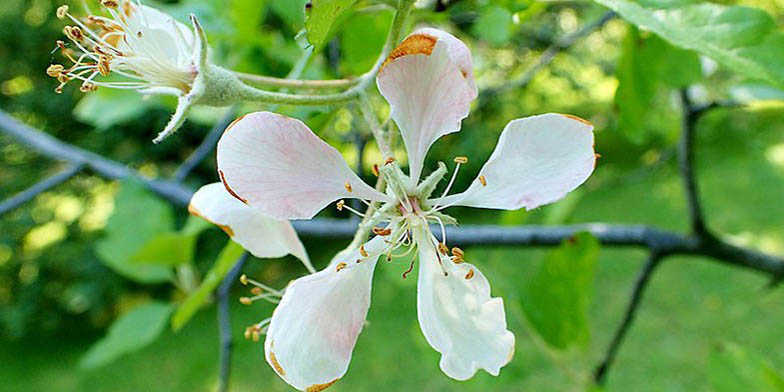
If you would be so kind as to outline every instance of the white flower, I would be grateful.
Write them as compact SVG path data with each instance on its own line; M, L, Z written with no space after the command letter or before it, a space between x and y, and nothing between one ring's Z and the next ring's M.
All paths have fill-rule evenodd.
M511 121L502 132L495 150L467 191L446 196L465 157L454 158L457 165L443 196L430 196L447 171L444 163L424 180L420 179L427 150L440 136L458 131L476 93L469 50L460 40L440 30L424 29L409 35L391 55L376 79L380 91L392 107L391 116L398 125L408 153L409 175L404 173L397 162L389 161L378 170L388 183L384 194L367 185L351 170L339 152L320 139L300 121L263 111L240 118L228 128L218 145L218 169L225 187L240 200L275 219L308 219L336 199L340 208L347 208L341 199L350 197L383 203L369 219L376 236L347 254L339 254L326 269L291 282L272 317L265 343L266 360L286 382L303 391L319 391L336 382L347 370L353 348L364 323L369 305L372 277L377 258L405 246L417 250L420 264L418 282L418 318L423 334L432 347L442 354L440 367L448 376L462 381L472 377L480 368L495 376L513 356L515 337L507 328L502 298L491 298L489 282L475 266L464 261L463 251L446 247L444 224L456 222L441 210L453 206L505 209L533 208L559 200L586 180L595 166L592 125L573 116L546 114ZM442 243L430 232L430 223L441 225Z
M155 140L156 144L181 126L194 103L215 104L205 76L210 73L222 73L207 63L208 48L204 32L195 16L191 15L192 30L163 12L130 0L102 0L102 13L81 18L71 15L68 6L61 6L57 11L58 18L71 20L75 24L64 28L65 35L70 39L71 45L59 40L57 45L65 57L73 63L69 68L57 63L52 65L46 70L48 75L58 79L60 85L54 90L60 94L64 85L73 80L82 81L80 90L84 92L93 91L100 87L135 90L143 94L165 94L179 97L178 106L170 122ZM120 78L111 78L112 73Z

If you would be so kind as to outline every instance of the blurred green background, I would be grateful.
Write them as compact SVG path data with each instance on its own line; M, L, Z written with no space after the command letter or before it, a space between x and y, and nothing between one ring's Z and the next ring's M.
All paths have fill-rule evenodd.
M649 32L639 31L618 18L562 52L528 84L478 99L461 132L440 139L429 156L429 168L458 154L471 157L454 189L464 189L490 153L503 126L511 119L544 112L573 113L595 123L599 165L589 181L565 200L530 212L454 211L461 223L556 224L587 222L644 223L680 232L687 230L683 192L673 153L681 125L677 88L689 85L697 102L734 100L744 104L742 108L712 110L699 121L697 137L697 172L709 225L731 241L782 256L784 249L784 93L687 51L677 50ZM3 391L208 391L216 389L218 342L214 305L208 305L177 333L166 324L161 335L150 344L102 366L79 366L85 353L120 315L151 301L179 304L190 290L162 280L132 279L110 266L118 235L138 231L127 211L136 205L155 230L170 231L186 225L187 210L170 206L131 183L118 184L85 172L2 217L0 224L0 378ZM360 337L349 372L332 390L539 391L587 390L589 377L620 320L645 251L602 247L588 291L587 339L562 350L549 347L525 318L526 288L549 252L540 248L470 247L465 255L487 275L495 295L505 299L508 324L517 337L516 357L496 378L481 372L469 382L455 382L439 372L437 353L426 344L416 322L415 279L401 280L407 261L382 262L375 279L369 322ZM784 291L766 288L767 277L699 258L672 257L658 270L605 387L608 391L689 391L774 390L784 370ZM4 0L0 12L0 108L20 120L75 145L120 161L150 177L168 177L198 144L226 109L198 108L177 135L156 146L149 142L167 122L175 103L172 99L142 99L137 93L103 90L85 95L71 84L61 96L54 93L56 83L43 72L50 63L64 61L52 53L64 24L53 15L60 2L49 0ZM437 25L455 33L472 49L479 88L490 91L519 77L551 43L603 15L608 9L589 1L468 0L442 6L423 1L411 16L415 25ZM154 3L184 22L189 11L198 14L209 33L214 63L239 71L284 77L302 55L303 0L184 0ZM391 8L362 0L310 62L303 77L311 79L357 76L370 67L377 56L393 14ZM239 305L240 286L232 294L233 334L236 340L232 379L233 390L289 391L264 361L262 344L242 339L243 328L272 314L270 304ZM64 167L0 134L0 200L11 196ZM354 162L357 155L351 140L365 131L351 107L283 107L277 111L302 119ZM250 259L245 273L278 288L307 271L293 257L279 260ZM195 251L184 270L199 279L210 269L227 237L212 227L193 237ZM348 242L303 238L315 265L321 267ZM719 5L753 6L768 13L779 27L784 19L782 0L717 1ZM217 180L213 154L185 182L193 188ZM363 176L371 180L370 168L381 156L370 144L363 159ZM388 113L382 98L376 94L371 99L381 115ZM266 109L261 105L245 105L240 112ZM347 217L335 211L324 211L322 216Z

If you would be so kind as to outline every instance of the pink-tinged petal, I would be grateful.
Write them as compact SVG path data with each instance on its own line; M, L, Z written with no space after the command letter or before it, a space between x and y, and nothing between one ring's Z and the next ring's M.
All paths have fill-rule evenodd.
M587 121L573 116L551 113L513 120L505 128L493 153L480 171L480 175L464 193L447 196L440 205L458 205L485 208L515 210L521 208L531 209L557 201L586 181L594 170L596 159L594 144L593 125Z
M385 245L383 237L376 237L365 244L365 249L372 254L364 259L357 250L346 256L345 261L328 267L320 272L297 279L288 286L271 319L265 343L265 353L267 361L280 377L295 388L304 391L320 391L336 382L346 373L356 341L364 325L370 302L370 295L373 273L379 252Z
M341 198L358 198L372 200L387 201L388 197L370 187L353 172L339 152L319 138L301 121L269 112L257 112L239 118L228 128L217 145L217 160L220 177L229 192L240 200L258 209L267 216L276 219L309 219L330 203Z
M462 119L468 116L470 104L477 96L476 89L463 73L456 63L449 57L450 45L448 40L440 39L424 34L409 36L398 49L407 48L401 52L393 51L377 77L377 84L380 92L390 104L392 117L400 129L408 154L411 182L416 183L421 175L424 158L429 148L440 136L459 131Z
M290 223L286 221L274 220L265 216L257 210L244 204L229 194L222 183L213 183L201 187L193 196L188 207L189 212L206 220L216 225L226 232L234 241L242 246L256 257L265 258L277 258L290 254L300 259L309 267L310 263L304 247Z
M475 80L474 80L472 56L469 48L459 39L447 32L439 29L426 27L418 29L408 36L421 35L428 35L436 38L439 42L443 41L447 46L447 51L451 61L455 63L468 82L472 89L476 90Z
M446 258L439 259L438 252L434 244L435 239L426 227L415 231L415 240L419 248L418 309L418 318L422 332L430 345L441 354L440 367L445 374L457 380L466 380L472 377L478 369L482 369L495 376L514 357L515 337L506 327L505 313L502 298L491 298L489 282L475 266L465 262L457 264Z

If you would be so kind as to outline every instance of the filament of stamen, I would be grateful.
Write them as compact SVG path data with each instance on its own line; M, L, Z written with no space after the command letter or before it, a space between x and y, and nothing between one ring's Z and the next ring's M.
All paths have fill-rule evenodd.
M451 177L449 182L441 196L435 204L433 209L437 209L440 204L444 198L448 193L453 185L457 175L460 167L463 162L462 160L457 160L457 157L455 160L456 164L455 169L452 176Z

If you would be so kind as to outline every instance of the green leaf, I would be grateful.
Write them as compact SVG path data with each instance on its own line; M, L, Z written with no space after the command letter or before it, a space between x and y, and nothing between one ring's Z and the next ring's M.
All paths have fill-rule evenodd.
M208 272L199 288L189 295L183 303L178 307L173 316L171 321L173 330L177 331L184 326L207 300L211 294L220 283L232 267L243 253L244 249L233 241L229 241L220 254L214 265Z
M565 241L556 249L549 253L535 275L524 286L521 304L525 314L532 326L548 345L558 349L564 349L575 344L583 345L588 342L589 336L587 312L591 296L595 269L600 247L598 241L588 233L579 233Z
M266 2L262 0L232 0L230 6L230 13L233 27L234 27L234 38L233 43L238 42L248 44L259 43L259 38L262 33L261 28L261 23L266 13Z
M138 92L130 90L125 90L102 88L98 90L84 95L74 109L74 115L78 120L89 124L100 130L104 130L114 126L137 118L146 113L151 104L145 101L142 101Z
M624 18L639 27L652 31L671 43L679 47L693 50L712 58L729 69L755 79L761 79L780 87L784 85L784 69L781 65L784 61L784 33L780 32L773 18L762 10L738 6L726 6L710 3L700 3L668 1L665 6L653 1L640 4L626 0L595 0L620 14Z
M270 0L270 9L279 17L288 24L291 29L297 31L305 24L305 5L309 0Z
M79 365L82 369L92 369L110 363L123 355L137 350L147 345L156 339L163 331L172 309L170 304L157 301L153 301L135 308L118 318L110 327L106 336L95 343L81 359Z
M618 126L630 140L638 144L644 142L652 128L649 119L654 98L664 83L672 87L685 87L697 81L702 77L698 56L693 52L673 47L656 35L642 33L631 26L623 41L616 74L619 82L615 97L615 104L618 111Z
M492 5L482 9L479 17L472 28L472 32L481 39L485 40L494 45L499 46L507 43L512 33L513 22L512 17L512 13L506 8L496 5Z
M345 24L341 36L341 52L343 56L341 60L341 66L345 74L356 75L363 73L372 67L384 44L388 30L392 22L393 14L392 10L383 10L376 12L358 12L351 16Z
M192 262L197 235L172 232L160 234L153 238L128 259L130 263L149 264L154 264L168 266L175 266Z
M758 354L733 343L724 343L712 352L709 360L708 373L712 390L718 392L753 391L784 391L784 379L765 358Z
M108 221L105 231L105 237L96 244L96 251L101 261L116 272L126 277L142 283L158 283L171 280L173 276L171 269L165 266L152 264L139 264L131 262L130 258L152 239L161 234L171 231L174 225L172 211L170 205L151 195L138 181L128 180L123 182L120 191L115 199L115 211Z
M337 27L349 16L353 6L358 0L312 0L312 6L307 14L305 25L307 32L307 38L311 45L313 45L316 51L320 50Z

